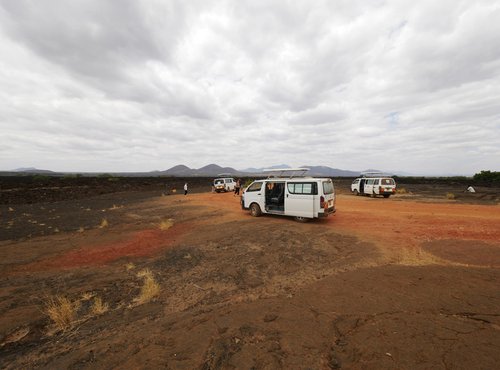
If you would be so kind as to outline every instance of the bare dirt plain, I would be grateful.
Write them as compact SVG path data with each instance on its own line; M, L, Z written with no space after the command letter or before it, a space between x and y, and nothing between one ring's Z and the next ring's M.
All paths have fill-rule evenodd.
M351 196L339 185L336 216L300 225L292 219L266 216L255 219L240 209L239 199L231 194L211 194L201 182L190 195L163 195L156 189L105 193L95 196L40 202L6 202L1 206L0 251L0 368L88 369L93 368L255 369L494 369L500 361L500 212L497 192L447 199L443 193L415 192L386 199ZM46 313L46 303L56 295L80 302L75 322L66 331L56 330ZM148 268L160 285L160 294L150 303L138 304L135 300L144 282L138 273ZM98 296L110 308L102 314L91 314L90 304Z

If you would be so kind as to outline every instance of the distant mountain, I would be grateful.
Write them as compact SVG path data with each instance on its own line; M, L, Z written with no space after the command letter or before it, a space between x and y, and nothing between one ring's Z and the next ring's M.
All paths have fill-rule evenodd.
M237 176L268 176L262 171L265 169L280 169L293 168L286 164L281 164L258 168L247 168L243 170L238 170L231 167L222 167L216 164L210 164L197 169L193 169L181 164L170 168L164 171L154 171L150 172L150 175L155 176L166 176L189 177L193 176L208 177L215 177L221 174L228 174L234 177ZM305 174L310 176L325 177L356 177L360 175L360 171L352 171L333 168L325 166L306 166L300 166L311 169Z
M210 164L208 165L203 167L196 170L195 171L195 175L202 176L216 176L223 173L232 174L239 174L240 172L233 168L229 167L222 167L218 165L214 164Z
M264 169L274 169L291 168L289 165L285 164L281 164L279 165L275 165L266 167L258 168L249 168L242 170L241 171L241 172L252 173L262 173Z
M223 173L227 173L233 175L237 175L242 173L233 168L229 167L222 167L216 164L209 164L209 165L202 167L198 169L192 169L184 165L177 165L167 170L163 171L155 172L161 175L174 176L212 176L214 177L218 175Z
M337 177L355 177L359 176L360 172L356 171L352 171L333 168L326 166L315 166L305 165L300 167L309 168L307 175L314 176Z
M242 170L241 171L241 172L248 173L258 173L262 171L262 168L247 168Z
M32 167L28 167L30 168L20 168L12 170L11 172L33 173L36 174L46 174L55 173L54 171L39 169Z
M205 177L216 177L220 174L224 173L229 174L234 177L238 176L255 177L265 177L268 175L263 172L264 169L274 169L291 168L291 166L284 164L273 165L260 168L247 168L243 170L238 170L231 167L222 167L216 164L212 164L196 169L192 169L185 165L181 164L162 171L138 172L113 172L108 174L116 176L138 177L145 176L165 176L188 177L196 176ZM373 169L369 169L362 171L352 171L322 166L304 165L303 167L311 169L305 175L320 177L356 177L365 172L381 172L388 175L407 176L423 176L434 177L439 176L443 177L452 176L472 176L470 175L444 174L440 175L422 174L418 174L402 171L382 171ZM19 168L9 171L0 171L0 176L19 176L32 175L63 176L66 174L76 174L84 176L97 176L103 173L101 172L56 172L49 170L39 169L32 167Z
M354 177L359 176L360 172L358 171L352 171L333 168L325 166L319 166L305 165L299 167L310 168L306 175L314 176L337 177ZM272 169L291 168L291 166L285 164L281 164L260 168L248 168L241 171L243 172L255 174L261 174L264 169Z
M392 171L387 173L392 174L396 176L405 177L411 176L415 176L417 175L408 172L402 171Z
M189 176L192 170L188 167L184 165L177 165L173 167L172 166L170 169L163 171L158 172L163 175L178 176Z

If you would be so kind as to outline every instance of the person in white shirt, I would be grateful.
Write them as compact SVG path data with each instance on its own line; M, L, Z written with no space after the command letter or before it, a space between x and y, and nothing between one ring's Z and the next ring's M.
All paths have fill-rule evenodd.
M468 186L467 191L468 192L475 193L476 192L474 188L472 186Z
M188 191L188 185L186 182L184 185L184 195L187 195Z

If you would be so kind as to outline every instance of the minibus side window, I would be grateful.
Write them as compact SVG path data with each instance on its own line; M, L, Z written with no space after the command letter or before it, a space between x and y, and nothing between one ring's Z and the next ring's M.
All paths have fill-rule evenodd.
M312 195L317 194L317 185L318 184L309 182L305 183L300 183L294 182L296 183L288 183L287 188L288 186L288 192L291 194L305 194Z
M374 185L378 185L379 183L379 179L375 179L377 180L374 180Z

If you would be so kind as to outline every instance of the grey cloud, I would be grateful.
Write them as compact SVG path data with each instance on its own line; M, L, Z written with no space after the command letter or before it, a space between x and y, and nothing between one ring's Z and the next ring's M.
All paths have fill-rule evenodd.
M0 52L7 57L0 59L0 129L17 155L0 157L0 167L29 167L36 163L15 163L43 158L57 166L113 170L166 168L181 162L194 167L213 162L229 166L252 167L278 163L328 165L349 169L379 168L442 171L450 167L470 174L481 166L492 169L498 168L498 161L491 160L499 151L500 49L496 39L500 31L500 6L491 1L457 2L372 1L300 2L249 1L143 2L81 1L55 2L4 1L0 8ZM239 153L228 160L227 153ZM126 164L120 158L129 158Z
M100 1L97 7L95 3L85 1L44 3L42 7L35 7L28 1L10 1L3 4L4 8L2 12L5 28L13 39L21 42L41 57L61 67L70 74L76 75L79 79L105 93L110 99L121 99L142 102L154 102L163 109L164 114L175 115L191 115L195 118L208 118L211 114L202 106L208 102L204 96L195 101L200 92L185 87L187 81L162 81L157 69L150 67L153 62L165 69L171 68L172 56L188 20L183 15L185 10L181 3L166 3L151 9L134 1L126 1L118 3L111 1Z
M495 37L500 31L500 8L492 3L482 2L473 3L461 1L451 7L444 3L436 3L437 9L430 8L423 12L418 6L412 8L404 28L394 42L392 53L396 58L394 72L400 79L423 91L435 91L452 87L456 87L469 82L490 78L498 73L498 66L491 63L497 61L500 56L500 47Z
M146 10L139 7L136 1L123 1L118 4L112 1L99 1L98 6L93 2L83 1L62 2L58 1L48 1L37 7L32 2L14 0L3 2L5 24L9 33L43 57L61 65L71 71L94 78L110 79L111 76L118 77L121 65L148 60L163 60L168 58L168 49L162 48L160 44L155 42L154 34L147 22L152 20ZM170 25L163 34L167 43L175 42L176 31L182 27L181 17L177 14L181 9L162 9L165 17L165 25Z
M333 105L331 106L326 106L320 107L316 109L304 111L291 115L290 120L291 125L298 125L315 126L325 124L330 124L346 119L348 116L346 112L340 107Z

